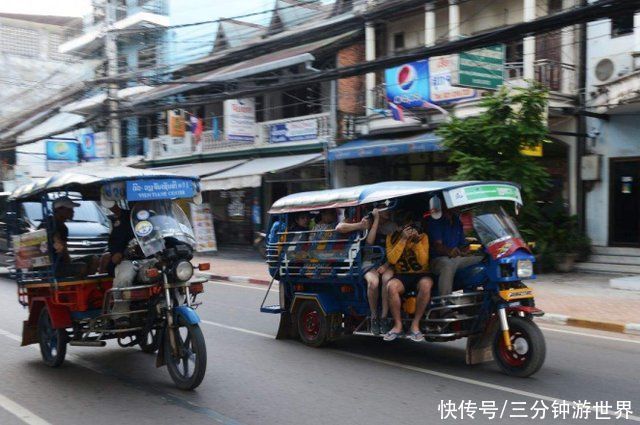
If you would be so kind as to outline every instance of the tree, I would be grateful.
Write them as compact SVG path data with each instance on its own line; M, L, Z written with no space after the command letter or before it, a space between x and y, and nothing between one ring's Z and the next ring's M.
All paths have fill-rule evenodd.
M546 124L547 92L542 86L535 84L528 88L502 88L491 95L482 99L480 104L486 110L479 115L463 119L453 117L450 121L439 128L437 132L443 139L443 145L449 150L449 161L459 166L454 178L458 180L502 180L515 182L521 185L525 205L534 205L538 194L550 186L549 173L534 158L521 154L521 148L526 147L532 148L546 141L548 129Z

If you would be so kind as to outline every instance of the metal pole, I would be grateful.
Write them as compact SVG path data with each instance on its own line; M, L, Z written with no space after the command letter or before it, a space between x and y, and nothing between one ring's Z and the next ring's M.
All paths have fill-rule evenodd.
M117 45L115 32L112 31L116 18L116 0L105 0L106 33L105 42L105 53L107 61L107 75L113 82L118 73ZM118 85L114 82L108 83L108 99L109 117L108 130L111 149L111 157L115 159L121 158L120 122L117 116L119 107L117 94L118 90Z

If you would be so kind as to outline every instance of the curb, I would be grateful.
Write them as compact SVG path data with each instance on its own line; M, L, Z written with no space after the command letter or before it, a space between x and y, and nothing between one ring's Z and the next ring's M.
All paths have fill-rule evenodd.
M606 331L610 332L623 333L633 335L640 335L640 323L624 323L603 321L581 318L572 317L565 315L546 312L544 316L536 317L536 321L540 321L555 324ZM244 276L234 276L218 275L211 273L205 273L210 279L237 283L246 283L264 285L269 285L271 281L256 278L252 278Z
M237 283L245 283L265 285L269 285L271 281L261 279L248 277L244 276L236 276L218 275L211 273L202 273L207 275L210 279L230 282Z
M535 318L539 321L576 327L593 329L598 330L636 335L640 335L640 323L625 323L602 321L590 319L571 317L559 314L548 313L543 316Z

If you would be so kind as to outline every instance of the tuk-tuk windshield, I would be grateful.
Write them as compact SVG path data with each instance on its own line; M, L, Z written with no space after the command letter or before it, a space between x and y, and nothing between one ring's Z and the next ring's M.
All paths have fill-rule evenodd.
M474 228L482 244L487 247L495 243L509 239L522 239L516 226L511 218L502 207L496 206L483 206L474 211L473 222Z
M151 256L161 251L165 248L165 238L171 238L188 245L192 247L195 246L196 241L192 227L185 213L173 202L166 200L156 200L136 203L132 210L131 216L132 226L136 238L145 257Z

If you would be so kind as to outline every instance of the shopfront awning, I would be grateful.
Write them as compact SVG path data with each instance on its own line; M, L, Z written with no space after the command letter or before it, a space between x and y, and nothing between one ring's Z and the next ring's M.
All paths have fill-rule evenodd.
M430 132L403 138L395 137L392 138L380 136L379 138L361 139L352 141L330 150L328 156L329 161L374 157L395 155L415 153L440 151L444 149L441 143L441 138Z
M209 176L223 172L250 161L246 159L241 159L239 160L235 160L199 163L195 163L180 165L165 167L155 167L154 170L159 170L185 177L194 176L202 177Z
M323 158L321 153L314 153L313 154L293 155L278 157L269 157L253 159L238 166L202 179L201 186L201 191L220 190L226 190L261 186L263 174L279 172L313 163L320 162Z

